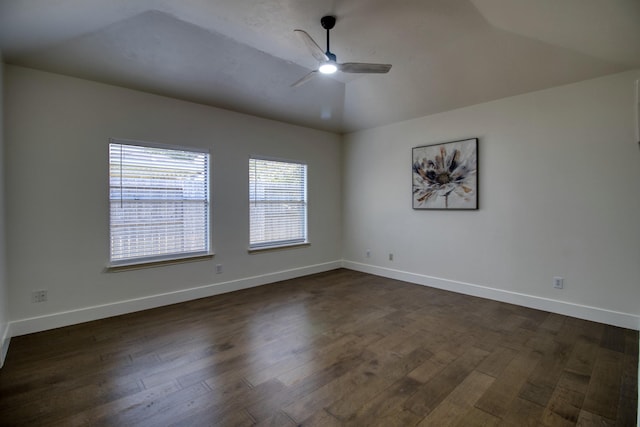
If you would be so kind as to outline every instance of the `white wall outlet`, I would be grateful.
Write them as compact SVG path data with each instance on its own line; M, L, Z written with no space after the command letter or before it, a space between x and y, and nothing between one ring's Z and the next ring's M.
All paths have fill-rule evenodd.
M366 252L366 258L370 258L371 256L371 251L367 249Z
M388 261L393 261L394 259L394 255L393 253L389 253L388 259L390 260Z
M216 274L221 274L223 271L222 264L217 264L215 268Z
M32 292L32 294L31 299L32 303L39 303L47 301L47 290L37 290Z
M554 276L553 279L553 287L557 289L563 289L564 285L564 278L559 276Z

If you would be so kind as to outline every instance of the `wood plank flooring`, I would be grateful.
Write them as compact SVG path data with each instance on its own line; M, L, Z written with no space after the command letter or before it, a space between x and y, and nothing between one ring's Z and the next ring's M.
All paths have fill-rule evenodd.
M246 426L575 426L636 426L638 370L638 332L341 269L274 284L127 315L14 338L4 367L0 371L0 426Z

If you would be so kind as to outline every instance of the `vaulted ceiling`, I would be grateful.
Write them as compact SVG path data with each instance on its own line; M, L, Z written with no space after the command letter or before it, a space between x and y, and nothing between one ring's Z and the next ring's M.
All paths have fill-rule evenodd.
M636 0L326 0L19 0L0 0L0 46L5 62L156 93L295 124L342 133L428 115L452 109L640 67L640 1ZM289 86L318 65L293 30L304 29L324 48L325 32L320 25L320 17L329 14L337 16L336 26L331 33L331 49L341 62L393 63L390 73L378 75L342 74L318 77L295 89Z

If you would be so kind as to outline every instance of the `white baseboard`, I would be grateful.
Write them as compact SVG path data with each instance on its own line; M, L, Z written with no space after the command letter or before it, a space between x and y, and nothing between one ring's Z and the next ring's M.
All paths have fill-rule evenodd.
M6 323L0 332L0 369L4 364L5 360L8 350L10 342L11 336L11 327L10 323Z
M199 287L73 310L11 321L2 332L2 344L0 356L0 367L5 358L11 336L17 336L153 308L263 285L289 279L336 269L341 267L413 283L455 292L514 304L640 331L640 316L555 300L435 277L344 260L342 260L233 280Z
M11 336L18 336L100 319L168 305L239 290L263 285L280 281L336 269L341 267L341 260L331 262L244 278L188 289L106 304L29 318L21 319L10 322Z
M550 299L467 283L438 278L425 275L343 260L343 267L354 270L376 275L463 294L475 296L541 310L620 327L636 330L640 330L640 316L628 313L617 312L599 308Z

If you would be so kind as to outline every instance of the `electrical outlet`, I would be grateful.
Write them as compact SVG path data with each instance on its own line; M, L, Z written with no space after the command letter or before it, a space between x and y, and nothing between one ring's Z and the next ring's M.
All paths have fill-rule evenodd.
M47 301L47 290L36 290L38 291L33 291L32 294L31 299L32 303L39 303Z
M394 259L394 255L393 253L389 253L388 259L390 260L388 261L393 261Z
M557 289L563 289L564 285L564 278L558 276L554 276L556 277L553 277L553 287Z
M215 268L216 274L221 274L223 272L222 265L223 264L217 264Z

